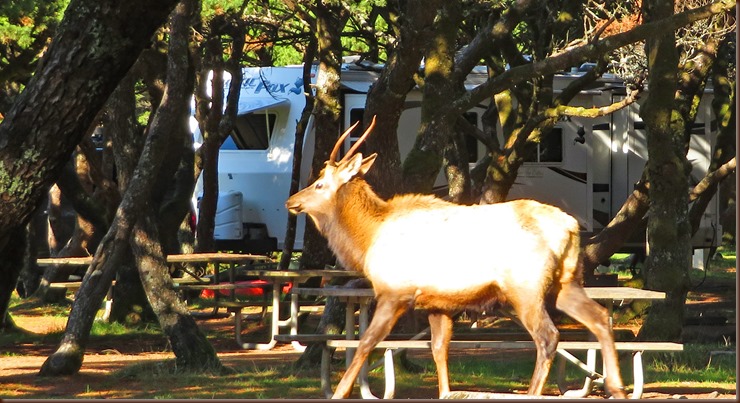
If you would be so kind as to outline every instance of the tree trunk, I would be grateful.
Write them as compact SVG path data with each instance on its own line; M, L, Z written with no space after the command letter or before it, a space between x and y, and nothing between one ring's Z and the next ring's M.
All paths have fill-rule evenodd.
M73 305L64 335L58 349L43 363L40 375L61 375L77 373L82 364L85 347L95 314L100 306L103 297L109 288L119 263L129 251L129 242L136 222L144 213L152 198L156 176L163 164L162 156L172 142L173 132L169 128L178 115L176 111L186 106L190 89L180 83L180 87L176 87L177 79L168 84L162 104L153 118L144 148L133 175L110 229L96 252ZM154 307L158 315L163 312ZM186 321L182 323L186 327L190 324ZM182 62L178 59L173 64Z
M215 250L214 232L215 228L215 218L219 188L218 181L218 158L221 142L218 135L218 127L223 114L224 93L223 88L223 73L222 50L219 36L215 36L206 42L206 59L210 62L212 69L210 108L205 122L202 126L205 130L203 134L203 142L199 150L202 161L202 169L201 174L203 186L203 193L199 200L196 239L196 251L201 252L211 252Z
M607 261L612 255L618 251L634 232L643 223L645 215L648 211L648 193L649 185L643 172L643 177L636 185L633 191L608 225L591 238L583 239L581 247L584 278L587 282L594 276L594 270L601 264Z
M379 155L366 178L376 192L383 198L388 198L402 191L401 158L398 143L398 124L407 94L415 85L414 76L418 71L422 58L430 44L429 37L433 30L433 22L440 8L441 0L412 0L407 2L403 15L398 42L396 46L390 54L385 68L378 79L368 92L363 121L369 123L374 115L378 117L374 131L365 142L367 153L379 152ZM401 135L414 135L413 132Z
M104 116L103 123L105 134L110 141L112 156L115 163L115 174L118 184L118 194L125 194L132 180L137 162L141 155L146 140L143 131L136 122L136 111L135 84L145 53L140 58L127 76L122 79L118 87L109 98ZM154 315L148 303L138 274L137 263L130 248L123 247L116 275L116 285L113 289L112 304L109 317L105 319L111 322L135 324L144 321L153 320Z
M300 118L296 125L296 130L294 146L290 188L289 195L292 195L298 192L300 184L301 168L303 157L304 140L309 120L314 107L314 99L312 90L310 87L310 79L312 63L316 53L317 41L312 37L304 53L302 74L303 82L303 90L306 95L306 102L301 114ZM297 221L297 216L293 214L289 214L283 248L278 267L281 270L288 270L292 259L295 242Z
M316 9L319 69L316 81L316 93L314 109L315 141L315 148L309 184L314 181L326 162L339 134L341 125L340 118L341 111L340 94L341 54L342 50L341 39L341 32L348 14L341 4L333 5L318 2ZM333 254L329 248L326 240L318 231L310 220L307 220L304 236L304 246L300 264L300 268L322 268L327 264L331 264L334 260Z
M689 270L691 266L691 228L688 218L688 196L686 190L690 166L686 158L682 116L673 109L678 77L678 55L673 32L649 37L646 42L650 80L648 98L639 112L646 124L648 152L647 173L651 185L647 235L648 251L646 263L646 285L651 289L666 292L666 299L652 304L647 318L638 337L647 340L680 340L683 323L684 305L689 285ZM646 21L652 21L673 15L673 2L666 0L647 0L642 7Z
M157 208L149 208L143 212L134 229L131 245L138 264L140 277L149 302L176 356L176 361L179 369L196 370L223 369L215 351L190 314L186 305L174 290L160 236ZM189 29L195 6L195 0L184 0L177 6L171 21L170 40L168 50L167 76L169 78L161 104L150 126L150 136L159 136L167 143L161 142L158 146L157 155L164 156L168 145L181 141L184 133L182 126L183 117L187 112L193 85L192 74L188 52ZM163 177L174 175L173 169L166 169L165 161L160 161L155 169L151 171L149 180L155 185L163 182ZM161 199L160 192L149 192L148 196L153 199L149 206L160 206L156 201Z
M431 41L436 46L430 46L426 54L424 71L425 79L421 109L421 121L417 137L413 147L403 164L404 191L411 193L431 193L435 182L443 164L443 155L446 151L454 162L457 158L457 152L452 141L452 134L458 116L446 106L461 92L462 82L455 81L462 78L452 75L455 67L456 35L461 15L459 5L453 2L447 2L442 5L441 13L445 16L437 20Z
M169 273L167 262L160 243L156 220L153 213L149 212L138 220L132 236L132 247L138 264L141 280L150 304L157 315L161 328L168 339L175 355L178 370L195 370L206 371L223 369L215 350L190 314L187 306L179 297L173 288L173 283Z
M153 32L161 26L177 1L173 0L146 1L138 0L116 3L101 2L86 0L72 0L69 5L53 41L45 53L34 75L0 125L0 188L4 189L0 206L0 260L8 262L13 254L11 237L24 227L78 144L107 98L134 62L143 48L148 45ZM15 286L17 272L2 270L8 284ZM7 306L9 294L0 294L0 307Z
M317 49L319 64L316 95L314 101L315 147L309 184L314 181L326 162L335 143L341 127L340 116L340 101L341 47L340 35L348 14L341 4L334 6L319 2L316 7L317 41ZM307 219L304 237L304 245L300 263L300 269L322 268L334 262L335 258L326 240L318 231L311 220ZM318 331L331 333L342 332L344 320L343 311L339 305L327 302L327 307L323 313ZM297 365L303 366L316 365L320 360L320 348L316 346L309 346L299 359Z
M19 225L8 239L8 242L4 245L8 251L0 261L0 332L11 330L15 328L14 323L10 317L8 310L10 297L15 288L17 279L22 268L25 249L26 239L25 228Z
M107 98L137 58L142 48L148 44L152 34L163 22L175 4L175 0L162 0L154 2L136 1L111 4L85 0L75 0L70 3L52 44L46 52L36 72L0 126L0 159L2 166L0 181L5 191L0 218L0 235L5 238L5 231L15 226L18 222L25 223L50 185L55 181L61 167L68 159Z
M132 224L127 210L132 206L133 202L125 199L110 229L102 241L84 278L81 286L77 293L71 309L64 335L57 350L44 362L38 374L43 376L70 375L78 372L82 364L84 356L84 351L95 316L100 307L104 297L109 289L118 266L129 249L128 240ZM132 200L133 195L127 197Z
M196 247L198 252L206 252L215 250L214 230L219 190L218 177L218 168L219 150L223 142L231 133L235 124L242 80L242 71L239 63L244 47L244 38L243 34L232 35L233 41L229 61L223 63L222 34L218 19L213 19L210 24L211 37L206 43L206 58L213 71L210 104L207 114L202 114L198 116L206 116L204 124L200 124L204 129L204 140L198 154L202 164L203 188L203 194L200 200ZM223 74L226 69L231 75L228 94L225 100ZM201 99L200 109L208 108Z

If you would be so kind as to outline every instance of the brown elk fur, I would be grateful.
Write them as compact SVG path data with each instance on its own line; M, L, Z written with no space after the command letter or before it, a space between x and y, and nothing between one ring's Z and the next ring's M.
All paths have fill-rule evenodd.
M288 199L286 206L293 214L306 212L327 239L334 253L344 266L362 271L373 285L377 303L374 317L361 339L353 360L336 389L333 398L348 398L362 365L373 348L387 336L400 316L414 306L428 310L432 340L432 351L437 369L440 396L449 391L447 364L448 348L452 333L452 315L462 309L478 309L495 304L510 304L535 342L537 359L528 394L541 394L557 347L559 334L545 308L551 305L584 324L600 340L607 374L606 385L609 393L618 398L625 398L617 356L606 310L587 297L581 285L578 224L573 218L555 207L530 200L520 200L483 206L461 206L426 195L402 195L386 201L377 196L363 178L375 159L375 154L363 159L361 154L354 154L356 147L369 133L369 128L344 159L334 162L338 147L348 131L340 139L324 169L314 183Z

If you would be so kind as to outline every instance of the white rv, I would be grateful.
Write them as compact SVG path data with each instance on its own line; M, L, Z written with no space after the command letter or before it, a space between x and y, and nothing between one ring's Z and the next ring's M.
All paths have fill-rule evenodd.
M282 248L289 215L283 204L289 195L295 128L305 103L301 66L288 67L245 68L235 130L221 148L219 160L219 192L215 236L220 247L258 253ZM546 141L540 144L536 157L522 166L508 198L532 198L558 206L577 218L584 233L594 233L604 227L619 209L640 177L647 157L644 127L638 115L639 106L633 105L613 114L595 119L563 119ZM363 116L367 91L378 76L377 72L347 67L342 72L343 127L347 128ZM712 131L711 92L707 91L693 133L688 157L693 166L692 181L701 180L708 168L716 134ZM402 158L411 150L420 120L421 93L413 89L407 96L405 108L399 123L399 147ZM588 107L609 105L625 96L623 84L617 79L602 79L597 87L581 92L570 104ZM693 239L694 248L707 248L720 244L722 231L719 225L718 202L716 197L705 212L700 230ZM313 154L314 134L310 121L303 152L300 187L305 187ZM466 118L480 127L485 104L468 111ZM471 73L466 84L470 88L486 80L485 68ZM295 248L302 249L305 215L298 218ZM555 85L556 92L582 71L556 76ZM484 155L485 147L480 144L469 148L471 164ZM644 237L639 237L624 248L643 248ZM202 190L200 181L193 196L196 207ZM196 124L192 126L196 142L200 137ZM356 138L350 137L344 147L349 148ZM440 174L437 182L444 186L444 177Z

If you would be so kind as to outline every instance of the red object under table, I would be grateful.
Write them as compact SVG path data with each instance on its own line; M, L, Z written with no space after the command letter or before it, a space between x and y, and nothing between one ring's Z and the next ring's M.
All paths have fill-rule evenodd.
M234 290L217 290L223 296L230 296L232 291L234 291L236 295L246 297L255 297L263 296L265 292L265 288L271 284L264 280L250 280L246 281L237 281L233 284L240 284L253 285L253 287L238 288ZM201 292L201 298L214 298L216 290L206 289ZM282 294L289 294L292 288L292 283L283 284Z

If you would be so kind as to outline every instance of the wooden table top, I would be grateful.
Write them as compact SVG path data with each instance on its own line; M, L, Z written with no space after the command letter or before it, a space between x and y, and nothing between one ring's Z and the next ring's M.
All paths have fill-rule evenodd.
M308 287L294 287L292 290L293 293L297 293L301 295L319 296L338 297L375 297L374 289L355 289L335 287L312 288Z
M167 263L235 263L255 261L259 262L264 261L268 262L273 260L266 256L247 254L235 254L218 252L216 253L172 254L167 256ZM56 265L89 265L93 259L92 255L87 257L63 257L41 258L37 259L37 264L41 266Z
M613 300L626 300L635 299L650 300L665 299L665 293L656 291L627 287L584 287L586 293L590 298L598 300L612 299Z
M586 294L592 299L601 300L605 300L609 299L614 300L641 299L647 300L664 299L666 293L627 287L585 287ZM295 287L293 292L305 295L343 297L374 297L374 291L371 289L352 289L336 287L312 288L307 288Z
M350 270L322 269L294 270L281 270L259 269L246 269L239 272L248 276L269 277L361 277L365 276L361 272Z

